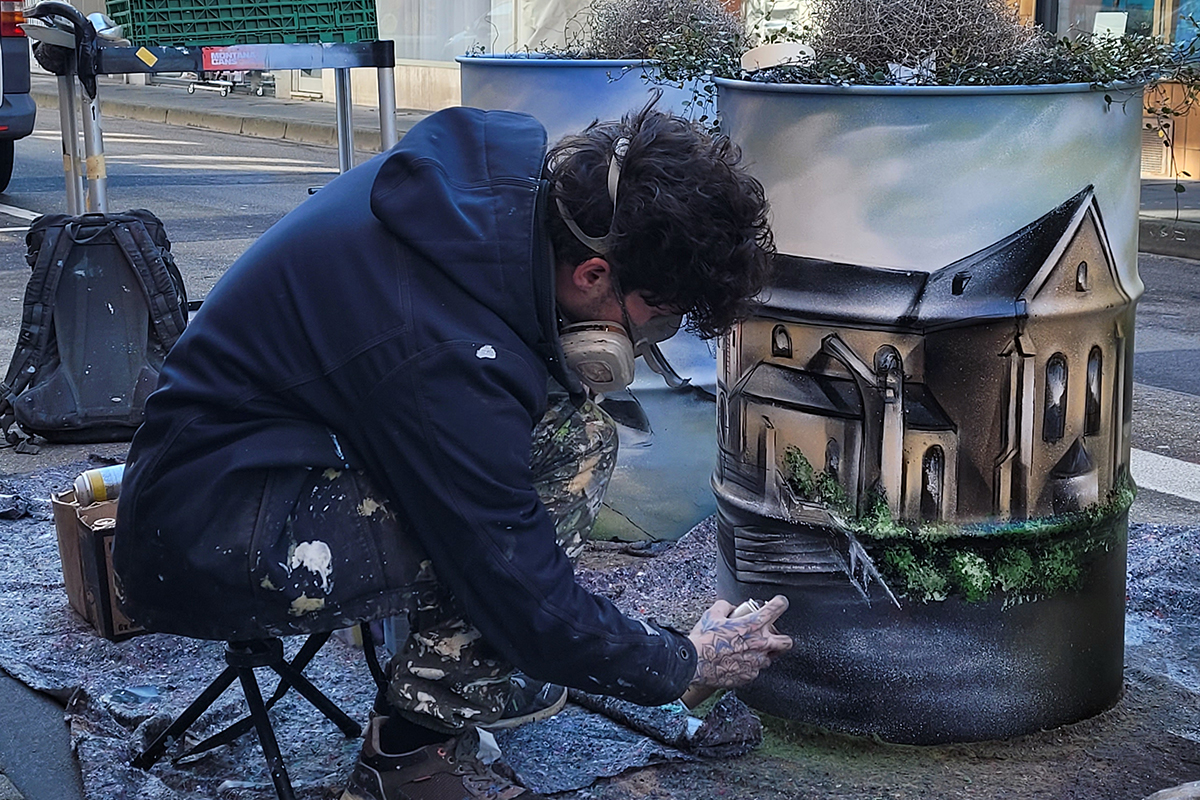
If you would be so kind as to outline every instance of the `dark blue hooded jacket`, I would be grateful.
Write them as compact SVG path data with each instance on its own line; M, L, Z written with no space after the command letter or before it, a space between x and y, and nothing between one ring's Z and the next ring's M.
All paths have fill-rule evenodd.
M405 609L412 591L389 542L367 541L331 525L332 587L327 612L307 616L301 626L252 577L257 556L279 531L310 468L360 468L389 499L405 531L415 536L474 624L505 659L537 678L653 704L679 698L694 674L696 654L689 641L674 632L626 618L607 601L580 589L531 482L531 431L546 409L548 377L568 385L557 337L551 250L542 225L545 131L528 115L457 108L437 113L415 127L397 147L339 177L265 233L223 276L168 357L131 449L121 496L114 560L129 610L148 628L204 638L243 638L325 627Z

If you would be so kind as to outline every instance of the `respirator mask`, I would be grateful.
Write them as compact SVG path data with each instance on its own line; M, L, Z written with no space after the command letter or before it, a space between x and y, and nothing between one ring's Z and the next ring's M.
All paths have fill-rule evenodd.
M666 365L656 345L674 335L682 325L682 315L658 315L639 327L631 323L616 273L610 272L612 285L622 312L624 326L600 319L566 324L560 332L560 340L568 366L591 391L601 395L626 389L633 382L636 357L641 354L656 372L663 373L659 365ZM612 230L601 237L591 237L584 233L575 222L560 199L555 198L559 212L566 226L579 241L594 252L608 257ZM615 221L617 195L621 164L629 145L628 138L621 138L615 143L608 173L608 192L613 205Z

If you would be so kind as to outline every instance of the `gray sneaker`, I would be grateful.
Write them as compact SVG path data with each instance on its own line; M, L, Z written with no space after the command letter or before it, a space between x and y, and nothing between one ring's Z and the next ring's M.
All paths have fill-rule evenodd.
M513 692L498 721L481 726L491 730L498 730L512 728L528 723L543 720L556 714L567 704L568 692L564 686L538 681L518 672L510 678L513 688Z
M408 753L395 755L382 752L379 747L379 732L386 717L378 716L370 721L359 758L340 800L515 800L547 800L541 796L517 784L510 770L498 761L490 766L482 763L477 756L479 741L476 731L470 731L441 744L429 745Z

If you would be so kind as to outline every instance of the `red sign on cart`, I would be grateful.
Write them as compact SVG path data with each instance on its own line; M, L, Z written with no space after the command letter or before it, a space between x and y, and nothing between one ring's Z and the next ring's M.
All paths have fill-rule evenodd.
M259 70L267 68L264 55L260 48L249 46L229 46L225 47L201 47L203 68L206 71L241 70Z

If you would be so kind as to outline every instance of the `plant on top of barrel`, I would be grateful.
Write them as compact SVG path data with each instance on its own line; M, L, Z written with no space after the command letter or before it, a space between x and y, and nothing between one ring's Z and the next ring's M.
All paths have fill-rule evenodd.
M562 45L544 42L503 56L514 58L565 60L616 60L630 63L609 73L613 82L632 70L650 84L681 87L694 86L691 99L682 103L684 113L700 122L712 123L715 90L709 78L714 74L708 65L735 62L747 46L747 33L740 17L732 13L718 0L594 0L567 21ZM477 57L489 55L485 47L477 44L468 55Z
M543 43L509 55L539 55L564 59L588 59L658 61L668 58L686 65L689 78L695 77L690 68L699 67L697 74L703 74L708 64L735 59L746 46L747 34L740 18L732 13L718 0L594 0L566 22L563 45ZM488 49L476 43L470 55L486 55Z
M1163 38L1135 33L1120 35L1074 31L1060 37L1021 17L1011 0L810 0L806 20L794 20L769 33L760 29L739 40L747 51L764 44L794 44L762 58L730 58L728 47L704 61L692 53L667 49L661 56L663 74L675 80L703 74L755 82L843 86L1018 86L1085 83L1106 90L1105 101L1124 105L1144 86L1146 112L1157 120L1147 126L1157 130L1169 149L1173 144L1171 120L1187 112L1200 96L1200 44L1196 38L1174 45ZM1165 89L1168 84L1178 84L1183 90L1173 95Z

